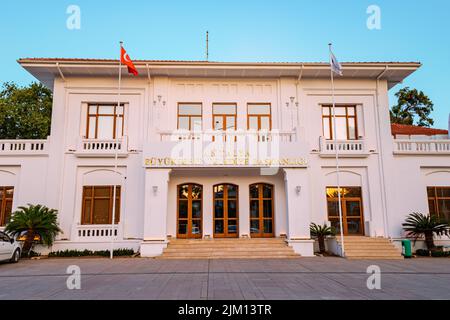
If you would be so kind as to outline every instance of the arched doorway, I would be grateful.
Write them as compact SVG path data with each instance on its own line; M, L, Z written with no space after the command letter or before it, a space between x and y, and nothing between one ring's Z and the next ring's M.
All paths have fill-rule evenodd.
M233 184L218 184L213 187L213 201L214 212L213 216L214 220L214 237L234 238L238 237L238 223L239 219L238 206L238 186Z
M251 237L274 237L274 186L270 184L260 183L250 185L250 229Z
M202 186L197 184L184 184L178 185L177 192L177 238L202 238L202 203L203 193Z

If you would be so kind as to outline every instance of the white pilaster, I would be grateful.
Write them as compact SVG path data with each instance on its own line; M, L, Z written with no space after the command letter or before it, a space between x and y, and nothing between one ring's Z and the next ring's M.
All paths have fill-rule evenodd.
M168 184L170 176L170 169L146 169L145 174L145 194L144 219L143 242L141 243L140 252L142 257L151 257L160 255L165 247L167 246L167 214L168 192Z
M314 256L314 240L311 241L309 227L311 222L310 189L310 184L308 180L308 174L306 169L284 169L285 177L285 184L287 219L287 240L290 246L294 248L295 251L303 256Z

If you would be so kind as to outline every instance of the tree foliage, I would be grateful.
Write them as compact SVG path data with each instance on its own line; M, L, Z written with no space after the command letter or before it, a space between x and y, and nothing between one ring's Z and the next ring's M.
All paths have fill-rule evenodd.
M428 127L433 126L434 120L429 116L433 110L434 105L430 98L421 91L407 87L406 87L399 90L395 95L398 100L397 104L392 107L390 112L391 122L400 124L413 125Z
M14 236L25 236L24 244L22 249L25 256L30 252L35 239L37 235L44 245L51 246L53 243L57 234L61 232L57 220L57 210L48 208L41 205L33 205L29 204L27 207L21 206L12 214L12 218L6 226L5 231Z
M0 93L0 139L45 139L50 134L50 130L52 102L52 92L41 84L36 82L24 87L20 87L16 84L11 82L7 82L3 84Z

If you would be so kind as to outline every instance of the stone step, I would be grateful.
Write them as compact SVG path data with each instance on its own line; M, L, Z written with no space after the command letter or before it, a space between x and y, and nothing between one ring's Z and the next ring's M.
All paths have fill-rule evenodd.
M386 256L382 255L384 256L365 256L349 257L345 257L349 260L402 260L404 259L403 256Z
M157 258L164 259L235 259L278 258L294 258L299 257L292 248L287 245L284 238L265 238L253 239L213 239L209 240L203 239L199 240L193 239L173 239L169 241L168 247L163 250L163 254Z
M171 256L167 256L163 255L163 256L156 257L156 259L162 259L179 260L183 260L188 259L192 260L217 259L295 259L300 257L299 255L291 256L266 256L250 255L245 257L239 256L230 255L228 256L217 256L201 257L195 256L191 257L189 256L183 257Z
M256 247L251 248L233 247L219 247L221 248L213 247L200 247L188 248L188 249L169 246L168 248L164 249L164 252L182 252L187 251L194 252L192 251L199 252L220 252L237 251L241 252L242 251L248 252L263 251L291 251L292 249L288 247L284 246L276 247L262 247L254 248Z
M294 256L298 257L299 255L294 253L278 252L257 252L249 253L251 252L241 253L236 252L222 253L195 253L189 252L191 253L165 253L161 256L168 257L202 257L206 258L213 257L223 257L234 256L243 258L255 256Z
M248 249L257 248L255 249L262 248L268 248L266 247L275 248L281 248L286 247L286 244L244 244L246 245L238 244L233 245L227 244L200 244L196 245L174 244L170 244L168 245L172 248L181 249L179 250L184 249L188 250L196 248L214 248L218 249L231 248L241 248Z
M357 236L344 236L345 251L345 255L347 259L389 259L399 260L403 258L400 251L393 245L389 239L385 238L376 238ZM337 241L340 245L341 241L340 237L336 237Z

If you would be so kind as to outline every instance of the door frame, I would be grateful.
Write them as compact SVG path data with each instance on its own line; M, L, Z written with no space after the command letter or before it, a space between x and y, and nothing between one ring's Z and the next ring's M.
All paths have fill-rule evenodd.
M239 185L231 183L219 183L214 185L213 186L213 195L212 199L213 203L213 238L239 238L239 218L240 220L239 213ZM236 187L237 191L236 196L236 219L231 219L236 221L236 233L232 234L228 234L228 190L225 186L231 185ZM215 211L215 203L216 199L215 195L214 188L223 185L224 187L224 196L221 200L223 201L223 211L224 215L222 219L217 219L218 220L223 220L224 224L224 234L216 234L215 229L215 220L216 222Z
M258 183L253 183L249 185L249 211L250 233L250 237L255 238L271 238L275 237L275 204L274 206L275 198L275 185L270 183L262 182L256 182ZM264 220L268 220L270 219L264 219L263 208L263 200L269 199L263 197L263 188L260 188L258 192L258 199L251 197L250 188L255 185L259 185L261 186L268 185L272 187L272 197L270 198L271 202L272 215L271 219L272 223L272 233L264 233ZM260 232L258 233L251 233L251 220L257 220L251 218L251 200L258 200L258 208L259 218L258 216Z
M176 232L177 238L184 239L201 239L203 236L203 194L204 190L203 185L196 183L187 182L177 185L177 213L176 228ZM192 190L193 185L200 186L202 191L200 200L201 204L201 211L200 218L201 232L198 234L193 234L192 231ZM187 234L179 234L179 220L180 222L179 213L179 203L180 205L179 191L180 187L188 184L188 196L187 200L182 201L187 201L188 205L187 220ZM182 219L185 220L187 219Z

